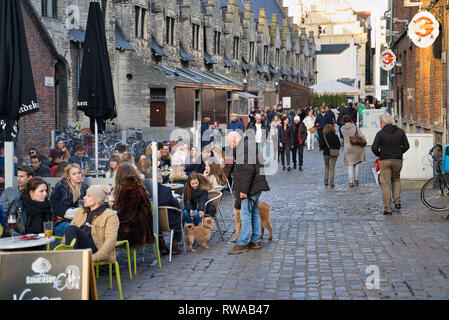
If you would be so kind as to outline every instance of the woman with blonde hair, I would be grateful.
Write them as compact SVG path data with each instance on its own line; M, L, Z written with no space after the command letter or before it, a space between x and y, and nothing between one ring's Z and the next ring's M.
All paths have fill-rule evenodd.
M54 234L58 236L63 236L66 228L70 224L70 220L63 217L66 215L73 215L77 209L78 205L78 200L82 200L86 193L88 186L84 181L84 179L80 165L71 163L67 165L65 169L65 175L55 186L55 188L51 194L50 199L53 208L54 220Z
M120 223L117 240L128 240L131 248L140 248L150 243L154 243L152 209L150 199L150 194L145 187L144 182L139 176L136 170L132 166L124 164L120 167L116 175L114 195L115 200L113 209L117 210Z

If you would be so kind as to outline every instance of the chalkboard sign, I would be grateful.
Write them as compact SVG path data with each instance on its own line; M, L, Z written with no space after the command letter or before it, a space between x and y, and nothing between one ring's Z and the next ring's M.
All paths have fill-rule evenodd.
M0 281L1 285L0 296L0 300L80 300L97 299L96 285L92 261L92 250L86 250L37 251L23 252L0 252Z

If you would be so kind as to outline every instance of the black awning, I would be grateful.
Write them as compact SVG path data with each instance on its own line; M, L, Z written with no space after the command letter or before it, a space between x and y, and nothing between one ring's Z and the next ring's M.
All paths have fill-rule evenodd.
M195 61L190 55L187 51L185 51L182 45L182 43L180 40L180 50L181 60L186 61Z
M81 29L69 29L69 40L74 42L77 43L84 43L85 39L85 30Z
M135 50L128 40L126 40L120 28L116 22L115 35L115 37L116 49L124 51L135 51Z
M234 67L233 63L225 57L223 57L223 61L226 67Z
M269 65L269 69L272 74L276 74L277 73L275 69L273 68L271 64Z
M300 76L302 79L306 79L306 77L301 68L299 72L300 74Z
M288 76L288 74L286 70L282 67L280 69L281 75L286 76Z
M204 52L204 58L207 64L215 64L218 63L214 60L212 58L207 52Z
M245 71L249 71L251 69L250 67L242 57L241 64L242 62L242 67Z
M258 60L256 62L256 67L259 73L264 74L265 72L265 71L261 65L260 64Z
M157 42L154 36L155 35L152 35L151 48L156 56L167 56L167 55L163 49Z

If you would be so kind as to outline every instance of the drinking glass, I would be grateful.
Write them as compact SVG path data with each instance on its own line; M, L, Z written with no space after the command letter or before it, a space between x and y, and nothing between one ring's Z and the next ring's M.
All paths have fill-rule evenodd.
M9 228L11 231L11 236L15 235L14 234L14 230L16 227L17 223L16 216L13 214L9 214L8 217L7 221Z
M107 201L109 206L112 210L113 207L114 201L115 200L113 195L108 195L107 197Z
M44 222L43 225L45 237L49 237L53 236L53 222L51 221L46 221L48 222Z

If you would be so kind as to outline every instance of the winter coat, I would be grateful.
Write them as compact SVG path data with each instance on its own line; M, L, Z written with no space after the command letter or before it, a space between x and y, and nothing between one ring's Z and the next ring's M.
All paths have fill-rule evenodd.
M402 160L404 153L410 148L408 140L405 132L401 129L394 125L385 125L376 135L373 143L371 147L372 152L382 160Z
M347 114L350 116L353 123L357 123L357 110L353 107L348 107L347 110Z
M365 138L361 130L357 128L355 124L346 124L341 127L342 143L343 148L344 146L344 166L352 166L365 161L365 147L350 144L350 137L355 136L357 129L357 134L361 137Z
M245 130L242 120L236 120L235 122L231 121L228 126L229 131L234 131L238 129L240 129L243 133Z
M128 240L131 248L139 248L143 247L148 243L154 243L152 209L150 200L145 188L139 185L138 186L134 180L130 179L124 182L114 204L114 209L118 210L118 215L120 223L120 227L118 233L118 240Z
M266 124L263 120L261 123L262 137L262 143L265 143L266 141L267 135L268 137L268 132ZM254 130L254 135L256 135L257 128L256 127L256 123L254 122L250 122L248 125L247 130Z
M305 125L308 131L313 127L315 126L315 117L313 116L309 116L305 117L305 118L303 122Z
M297 125L295 124L292 128L292 141L294 146L296 147L300 145L304 145L306 141L307 137L307 129L304 123L302 122L301 122ZM299 130L299 135L301 139L301 143L300 140L298 138L298 132Z
M98 250L94 255L95 260L108 263L114 263L116 260L116 253L115 249L117 240L117 236L120 224L119 219L116 213L109 209L107 209L100 214L95 216L92 221L91 235L94 243ZM87 214L82 207L75 214L73 219L70 224L75 226L80 227L84 224L87 218ZM65 243L65 237L62 242Z
M335 122L335 117L333 112L331 111L327 112L325 112L324 115L320 112L317 116L315 120L315 122L320 130L323 130L326 125L329 124L334 124Z
M322 139L320 139L320 148L324 149L323 150L323 156L329 156L330 154L330 149L340 149L341 145L339 137L335 134L333 133L329 133L325 135L324 135L329 145L329 147L328 147L324 138Z
M291 125L288 125L286 130L287 132L287 143L284 143L284 125L280 125L278 128L278 144L282 143L283 145L281 148L283 149L287 147L287 149L291 149L291 147L293 143L292 135L292 131L293 129Z
M235 200L234 204L235 208L241 208L240 192L246 194L249 196L254 195L260 192L270 190L269 186L264 175L260 173L262 166L258 154L258 149L256 146L254 141L249 142L249 138L243 136L234 150L234 159L236 159L233 176L234 180L234 188L235 192L234 194Z
M10 205L15 199L20 197L22 193L17 186L15 187L9 187L4 190L0 197L0 205L3 209L5 213L9 211L8 210Z
M52 205L54 215L63 218L67 209L78 206L77 202L82 199L85 195L88 187L87 183L83 182L81 186L80 199L74 199L67 179L64 176L55 186L55 188L52 193L50 197L50 201Z

